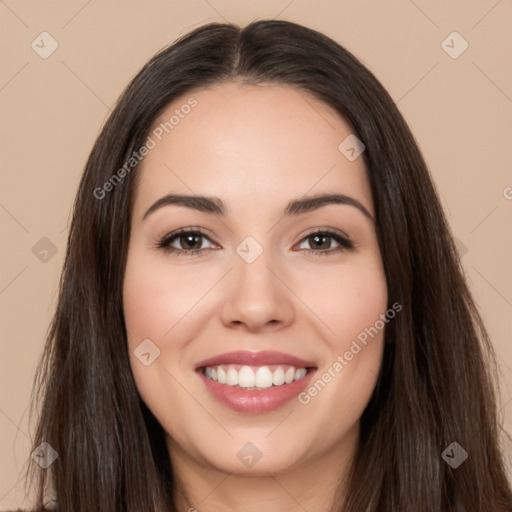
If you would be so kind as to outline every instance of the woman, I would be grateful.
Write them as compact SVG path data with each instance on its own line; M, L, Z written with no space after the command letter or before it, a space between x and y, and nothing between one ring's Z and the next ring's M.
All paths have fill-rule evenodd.
M42 406L33 448L44 464L31 464L40 510L52 491L60 511L210 511L301 510L357 512L511 511L512 495L500 449L493 348L467 287L450 232L425 163L398 109L374 76L345 49L318 32L284 21L257 21L242 29L228 24L209 24L193 31L150 60L125 90L92 149L76 198L58 304L34 387L34 401Z

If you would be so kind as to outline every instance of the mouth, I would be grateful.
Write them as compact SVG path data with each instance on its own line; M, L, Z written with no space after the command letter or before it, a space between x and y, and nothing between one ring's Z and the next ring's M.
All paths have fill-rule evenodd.
M260 413L269 411L279 408L303 391L318 368L313 362L297 358L293 356L272 351L265 352L232 352L203 361L196 366L196 371L212 396L224 405L235 411L245 413Z
M285 385L304 379L307 374L315 369L314 367L307 367L295 368L294 366L280 365L251 366L245 365L231 365L221 365L201 367L198 371L202 373L207 379L239 389L254 390L261 391L273 387Z

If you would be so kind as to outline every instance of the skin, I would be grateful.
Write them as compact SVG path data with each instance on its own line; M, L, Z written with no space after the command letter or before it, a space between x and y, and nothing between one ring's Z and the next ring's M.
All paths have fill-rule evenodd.
M276 350L317 362L317 377L328 371L364 329L374 325L387 308L387 288L374 222L353 206L333 204L290 218L282 216L288 201L319 193L343 193L359 201L375 219L373 201L363 157L350 162L337 148L352 130L331 108L304 92L282 85L244 85L232 82L193 92L175 101L153 125L157 127L192 96L199 103L144 159L134 197L131 234L124 285L124 309L132 370L140 395L165 430L169 453L181 492L178 496L179 510L266 512L309 510L327 512L357 448L360 417L374 389L382 359L385 332L381 329L306 406L294 399L278 409L258 415L233 412L209 394L194 368L200 360L234 350ZM169 192L220 197L229 209L225 218L175 205L161 207L142 221L143 215L154 202ZM198 256L178 255L156 247L161 238L180 228L203 228L209 236L188 242L178 237L171 244L177 249L204 248ZM334 252L339 242L329 237L321 248L307 235L312 228L340 230L352 240L355 248ZM249 235L258 241L264 252L250 265L237 254L236 247ZM144 339L150 339L160 349L160 357L146 367L132 353ZM248 441L257 446L263 456L252 468L245 467L236 454Z

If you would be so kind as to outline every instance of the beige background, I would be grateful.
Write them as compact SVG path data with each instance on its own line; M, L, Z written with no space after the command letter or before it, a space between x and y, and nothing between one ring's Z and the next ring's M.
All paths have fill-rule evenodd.
M20 473L29 458L27 407L35 367L55 304L59 275L65 251L69 214L83 166L101 126L125 85L154 53L188 31L207 22L224 20L244 24L255 19L278 18L305 24L334 38L366 63L394 98L418 141L434 177L446 213L459 244L467 277L496 347L502 371L504 385L501 406L508 431L512 433L512 269L512 152L512 39L511 41L512 1L324 1L281 0L267 1L198 0L190 1L101 1L59 2L0 0L1 38L0 100L1 120L1 156L0 221L2 241L0 283L1 340L0 365L0 510L27 505ZM455 30L470 44L467 50L454 60L440 44ZM30 45L45 30L58 42L58 49L45 60ZM45 236L56 246L57 253L43 262L31 250ZM463 41L447 39L452 52L461 50ZM512 448L507 445L508 458L512 461Z

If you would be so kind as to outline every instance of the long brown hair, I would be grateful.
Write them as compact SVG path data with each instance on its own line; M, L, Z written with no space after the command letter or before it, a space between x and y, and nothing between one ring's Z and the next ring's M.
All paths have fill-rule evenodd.
M140 399L130 368L122 300L122 289L129 236L134 184L138 166L125 168L122 181L108 188L104 186L144 143L154 120L171 101L196 89L236 79L249 84L268 83L285 84L310 93L337 111L362 141L375 206L378 239L388 285L389 305L398 302L403 308L387 328L384 357L377 385L361 420L361 437L348 479L348 495L338 497L331 510L347 512L494 512L512 510L512 495L499 445L500 433L497 406L497 368L491 342L469 292L452 237L426 165L412 135L392 99L375 77L349 52L321 33L287 21L265 20L243 27L214 23L199 27L153 57L127 86L96 141L85 168L76 197L56 310L34 381L32 404L40 409L33 447L47 441L58 453L58 459L46 470L32 463L31 476L37 487L37 505L42 508L44 491L53 486L60 512L105 512L176 511L174 477L161 426ZM443 451L454 441L468 453L468 459L455 469L442 458Z

